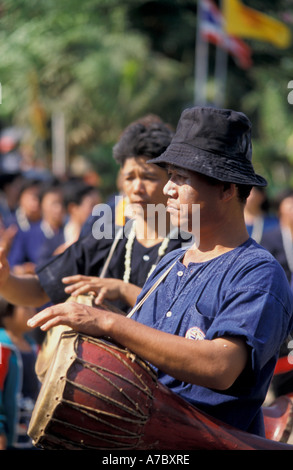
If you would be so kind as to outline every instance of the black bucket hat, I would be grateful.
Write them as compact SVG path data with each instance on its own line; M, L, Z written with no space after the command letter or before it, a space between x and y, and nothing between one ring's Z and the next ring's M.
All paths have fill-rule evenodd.
M220 181L255 186L266 186L267 182L263 177L255 173L252 163L251 123L245 114L227 109L220 109L209 107L192 107L182 112L175 134L169 146L164 153L149 162L163 166L168 164L194 171L216 179Z

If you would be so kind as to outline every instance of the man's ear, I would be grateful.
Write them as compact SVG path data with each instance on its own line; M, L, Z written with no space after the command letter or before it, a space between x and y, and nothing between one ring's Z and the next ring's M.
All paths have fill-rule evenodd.
M224 201L227 201L231 199L235 196L236 192L236 185L233 183L228 183L224 182L222 186L222 193L221 193L223 202Z

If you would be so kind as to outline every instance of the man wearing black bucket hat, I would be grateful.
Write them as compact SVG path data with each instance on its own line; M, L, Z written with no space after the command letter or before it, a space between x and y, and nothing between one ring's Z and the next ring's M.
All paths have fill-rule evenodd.
M146 283L132 312L126 317L80 305L60 304L39 313L31 322L31 326L41 326L45 330L59 324L64 324L90 335L110 337L154 365L160 381L189 402L213 416L240 429L259 435L264 434L261 406L265 398L277 359L280 346L292 328L293 299L287 280L281 268L271 255L249 237L246 230L243 213L246 198L253 185L266 186L266 181L255 173L251 160L251 124L245 115L234 111L195 107L183 111L174 138L166 151L151 162L168 168L169 180L163 191L168 197L168 208L172 220L185 224L196 238L192 248L176 250L163 258ZM193 226L194 206L200 208L200 237Z

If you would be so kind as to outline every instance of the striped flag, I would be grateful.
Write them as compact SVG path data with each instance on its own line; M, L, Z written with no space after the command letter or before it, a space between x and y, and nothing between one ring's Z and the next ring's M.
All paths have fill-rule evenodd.
M238 38L226 33L224 27L224 18L221 12L212 0L202 0L200 3L199 15L200 13L200 23L199 21L201 35L204 40L209 42L226 50L234 59L237 65L246 70L252 66L251 51L250 47L243 41Z

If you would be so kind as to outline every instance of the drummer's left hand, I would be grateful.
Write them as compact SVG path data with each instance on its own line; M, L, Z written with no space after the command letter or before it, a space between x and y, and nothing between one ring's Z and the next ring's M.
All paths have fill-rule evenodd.
M66 286L64 291L74 297L88 293L92 293L96 296L94 301L95 305L99 305L103 304L104 300L113 301L120 300L131 307L135 305L136 299L140 292L141 288L131 283L126 283L122 280L114 278L101 278L92 276L78 275L68 276L63 278L62 281Z
M55 326L64 325L82 333L94 336L103 336L105 333L104 325L109 315L115 315L115 313L109 312L98 308L92 307L74 302L68 302L51 306L38 313L27 322L28 326L33 327L31 328L40 327L44 332Z
M74 275L72 276L64 277L62 280L63 283L68 285L64 289L67 294L70 294L74 297L84 294L89 293L94 293L96 297L95 298L95 305L101 304L105 299L110 300L116 300L122 297L123 293L124 284L122 280L117 279L105 278L101 278L92 276L78 275Z

